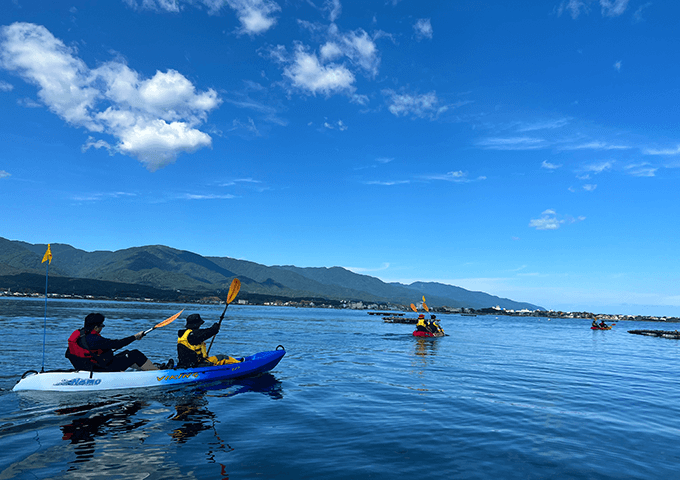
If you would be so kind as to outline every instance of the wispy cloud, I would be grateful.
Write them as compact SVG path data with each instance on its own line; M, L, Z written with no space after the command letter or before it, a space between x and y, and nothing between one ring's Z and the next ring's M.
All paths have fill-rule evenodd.
M11 174L4 170L0 170L0 179L9 177Z
M544 139L532 137L508 137L506 138L489 138L483 139L477 142L477 145L486 149L499 150L534 150L544 148L548 145Z
M590 10L590 5L594 0L563 0L557 9L558 16L567 11L573 19L577 19L581 13L589 14ZM601 8L601 15L607 17L614 17L622 15L625 11L630 0L599 0L599 4Z
M375 272L388 270L390 267L390 263L386 262L384 262L381 266L376 268L354 267L343 267L355 273Z
M560 118L560 119L544 121L529 123L522 122L517 125L517 132L526 132L542 130L551 129L555 129L563 127L569 124L571 120L570 118Z
M186 193L177 196L178 199L191 200L206 200L227 199L231 199L236 197L230 194L198 194Z
M7 82L3 81L0 80L0 91L8 92L9 91L13 90L13 85Z
M541 169L542 168L550 170L555 170L560 168L563 166L560 164L554 164L544 160L541 165Z
M594 163L583 166L582 170L589 173L598 174L612 169L614 162L612 161L601 161L603 162Z
M540 217L536 219L530 219L529 226L537 229L538 230L555 230L566 224L569 224L585 220L585 217L581 216L575 218L570 216L559 216L553 209L547 209L541 213Z
M275 25L276 21L274 15L280 11L280 7L276 2L269 0L123 0L126 4L137 10L165 11L174 13L178 13L187 6L198 6L206 8L210 15L218 15L224 6L228 6L236 12L237 17L241 23L241 28L237 32L251 35L260 34L265 32Z
M0 28L0 67L17 72L25 81L38 86L38 98L54 113L73 126L85 128L91 132L111 135L119 139L116 148L119 152L136 157L152 171L174 162L180 152L189 153L211 145L211 136L195 128L205 121L209 112L218 106L221 101L213 89L198 93L190 81L177 71L158 72L151 78L145 79L119 60L106 62L94 69L89 69L81 59L75 56L75 51L56 38L43 26L19 22Z
M374 180L372 181L368 181L364 182L365 184L370 185L392 186L397 185L409 184L410 182L409 180L389 181Z
M451 171L444 174L427 175L420 177L426 180L438 180L451 182L458 183L466 183L474 181L481 181L487 178L484 176L480 176L473 179L469 178L467 172L459 171Z
M584 150L588 149L593 150L625 150L633 148L626 145L617 145L604 142L600 141L591 141L591 142L568 145L560 147L561 150Z
M648 155L659 155L670 156L679 155L680 153L680 146L679 144L676 148L662 149L647 149L642 152Z
M632 164L625 167L625 172L633 176L640 177L654 177L655 173L658 169L657 167L653 167L648 163L644 163L636 164Z
M96 192L98 193L83 194L75 195L70 198L74 201L81 202L96 202L108 200L112 199L115 200L128 197L136 197L137 194L126 192Z
M597 185L595 184L585 184L584 186L583 184L583 189L587 191L594 191L597 187Z
M426 18L427 19L418 19L415 23L413 27L415 31L416 39L419 41L425 39L433 39L433 30L430 19Z
M616 71L619 72L620 72L622 63L621 61L616 61L613 66Z
M424 94L417 94L405 92L397 92L391 89L386 89L381 92L386 98L388 109L392 114L398 117L409 116L416 118L429 118L434 119L447 110L448 106L442 104L434 91Z

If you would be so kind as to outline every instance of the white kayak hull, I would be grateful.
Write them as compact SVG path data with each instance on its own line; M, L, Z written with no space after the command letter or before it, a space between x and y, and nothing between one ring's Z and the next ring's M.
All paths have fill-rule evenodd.
M67 371L45 372L41 373L33 372L27 372L24 376L14 387L13 391L41 391L78 392L112 390L166 386L234 379L269 371L275 367L285 354L285 350L279 349L273 351L261 352L244 358L242 362L224 365L186 369L174 369L142 371L108 372Z

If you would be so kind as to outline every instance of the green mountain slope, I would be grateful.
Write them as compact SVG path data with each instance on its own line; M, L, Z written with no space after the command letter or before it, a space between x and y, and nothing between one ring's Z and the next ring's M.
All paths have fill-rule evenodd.
M242 284L242 291L255 295L272 296L287 298L312 298L402 304L417 303L422 295L426 295L429 306L484 308L499 305L505 308L517 309L521 308L538 309L535 305L501 298L481 292L472 292L458 287L436 283L416 282L410 285L384 282L374 277L357 274L341 267L323 268L304 268L292 266L268 266L227 257L204 257L195 253L160 245L136 247L115 251L86 252L64 244L51 244L53 260L50 266L50 276L71 279L85 279L106 282L98 284L107 291L114 289L109 282L124 284L126 291L134 290L131 286L138 285L141 291L177 291L194 295L217 295L226 292L232 279L238 277ZM5 283L11 283L16 287L20 274L44 275L45 267L41 261L47 245L13 241L0 237L0 275ZM68 285L86 285L86 283L72 282ZM9 288L1 284L0 288Z

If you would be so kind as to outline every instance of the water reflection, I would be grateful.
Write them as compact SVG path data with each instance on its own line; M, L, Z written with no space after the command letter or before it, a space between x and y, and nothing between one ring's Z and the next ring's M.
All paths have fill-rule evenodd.
M135 396L130 394L113 396L104 400L55 409L56 415L68 417L68 423L61 424L62 439L73 445L76 457L70 470L77 469L76 464L91 461L95 455L97 441L116 436L121 436L134 430L145 427L151 421L139 415L159 403L174 409L174 413L168 417L170 421L180 423L172 426L169 436L178 444L183 444L203 431L212 429L219 443L219 449L230 451L231 447L219 437L215 428L216 414L209 409L210 397L230 397L249 392L263 393L273 399L283 399L282 383L271 373L264 373L259 376L177 390L163 390Z
M424 356L435 355L437 350L438 342L436 338L424 337L413 337L416 341L415 346L415 355Z

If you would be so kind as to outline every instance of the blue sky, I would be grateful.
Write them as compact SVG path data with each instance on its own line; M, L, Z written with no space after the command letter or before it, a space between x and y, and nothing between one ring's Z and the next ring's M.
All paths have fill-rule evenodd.
M32 243L66 243L88 251L161 244L210 256L229 256L268 265L341 266L391 282L438 281L559 310L680 316L677 207L680 152L677 105L680 89L680 36L676 30L680 4L639 0L420 1L404 0L121 0L82 2L12 0L0 9L0 199L5 207L0 218L0 236Z

